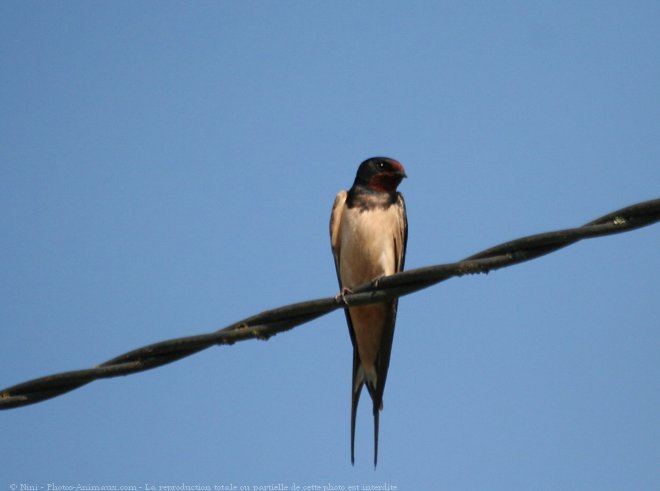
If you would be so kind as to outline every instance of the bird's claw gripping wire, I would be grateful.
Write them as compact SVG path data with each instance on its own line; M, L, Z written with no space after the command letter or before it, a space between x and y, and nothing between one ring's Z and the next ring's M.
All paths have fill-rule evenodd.
M348 305L348 302L346 296L347 295L353 294L353 292L350 288L343 287L340 292L334 297L336 302L344 305Z

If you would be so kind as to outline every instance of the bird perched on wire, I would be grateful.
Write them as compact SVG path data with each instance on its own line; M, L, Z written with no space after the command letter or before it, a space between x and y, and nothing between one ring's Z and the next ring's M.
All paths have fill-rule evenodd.
M355 180L349 191L341 191L337 194L332 211L330 225L331 244L342 297L357 286L403 270L407 243L407 221L404 198L396 189L406 175L403 166L396 160L385 157L374 157L366 160L359 166ZM387 302L344 308L353 348L351 426L351 462L354 463L355 422L358 404L362 388L366 386L373 403L374 433L374 466L377 465L378 451L379 412L382 408L383 393L389 366L398 302L396 298Z

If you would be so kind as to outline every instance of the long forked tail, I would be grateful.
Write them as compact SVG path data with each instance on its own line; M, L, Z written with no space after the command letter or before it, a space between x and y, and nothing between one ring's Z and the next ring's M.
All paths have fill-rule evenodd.
M374 468L378 467L377 466L378 454L378 447L379 425L379 407L374 403L373 413L374 423Z
M363 386L366 385L368 391L373 401L374 439L374 468L377 468L378 452L379 428L379 413L382 408L382 400L376 400L377 393L370 380L367 379L365 371L360 366L356 373L352 394L351 429L351 462L354 466L354 455L355 431L357 410L360 396Z
M352 392L351 424L351 464L354 465L354 451L355 435L356 417L359 400L363 384L360 383L353 387Z

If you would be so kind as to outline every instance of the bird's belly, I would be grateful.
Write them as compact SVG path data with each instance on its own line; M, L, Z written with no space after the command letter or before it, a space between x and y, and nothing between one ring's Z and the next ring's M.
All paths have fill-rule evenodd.
M397 216L393 206L386 210L358 211L354 209L346 211L343 220L343 226L349 228L342 233L340 274L343 287L351 289L381 276L393 274L395 270L395 263L394 238L391 232L396 225Z

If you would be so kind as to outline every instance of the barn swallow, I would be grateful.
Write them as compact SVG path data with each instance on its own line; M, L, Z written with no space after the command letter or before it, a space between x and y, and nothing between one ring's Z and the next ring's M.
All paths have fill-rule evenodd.
M396 190L403 178L407 177L403 166L396 160L384 157L374 157L361 162L354 183L348 192L342 190L337 194L332 211L330 223L331 244L339 283L342 296L357 286L403 270L407 241L407 220L403 196ZM382 408L382 400L390 359L397 309L398 300L394 299L383 303L344 308L353 350L351 428L351 461L354 465L355 420L361 389L365 383L373 404L374 432L374 466L377 466L378 448L379 412Z

